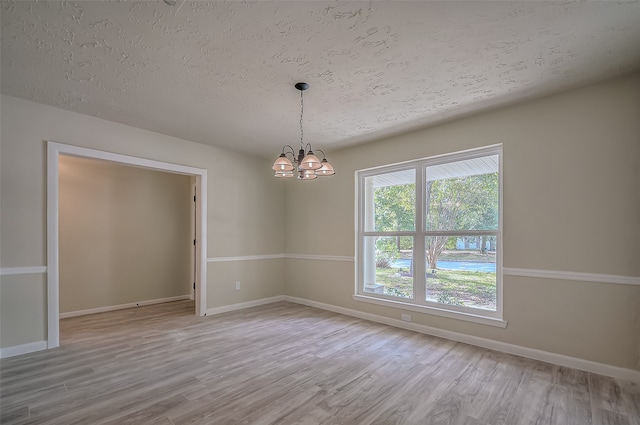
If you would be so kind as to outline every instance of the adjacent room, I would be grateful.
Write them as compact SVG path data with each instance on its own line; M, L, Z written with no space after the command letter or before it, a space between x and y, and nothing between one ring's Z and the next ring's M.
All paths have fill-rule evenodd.
M195 232L193 190L190 176L150 170L99 160L61 155L59 159L58 187L59 251L59 312L61 318L80 316L122 308L139 306L141 301L155 303L193 299L194 267L194 236Z
M0 192L0 424L466 424L640 424L640 1L242 2L176 0L86 1L1 1Z

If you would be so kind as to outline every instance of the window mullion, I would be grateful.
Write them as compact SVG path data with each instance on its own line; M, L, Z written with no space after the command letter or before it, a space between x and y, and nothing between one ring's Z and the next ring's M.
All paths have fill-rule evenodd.
M372 231L370 232L362 232L363 237L364 236L377 236L384 237L405 236L409 236L413 237L415 233L414 231L390 231L386 232L384 231L378 232Z
M481 236L485 235L490 236L496 236L499 234L499 230L445 230L441 231L424 231L425 236L473 236L471 235Z
M419 165L416 171L416 204L415 206L416 216L414 244L413 263L414 267L413 271L414 283L414 299L419 302L424 301L426 297L425 274L425 239L424 235L425 225L425 201L424 197L425 193L424 187L425 175L425 166Z

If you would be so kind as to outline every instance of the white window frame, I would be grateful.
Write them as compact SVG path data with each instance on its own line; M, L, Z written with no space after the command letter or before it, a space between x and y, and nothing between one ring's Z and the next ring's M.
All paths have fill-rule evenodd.
M502 253L504 249L502 240L503 212L503 161L502 144L490 146L382 166L355 171L356 192L355 225L356 232L355 275L355 287L354 300L364 302L473 322L493 326L505 328L507 324L503 319ZM425 253L425 237L444 233L463 236L474 235L491 235L496 237L497 248L496 257L496 311L477 308L444 304L425 300L425 278L422 273L414 273L414 299L408 299L364 291L364 250L365 236L410 236L414 238L414 270L426 270L424 255L415 253ZM481 157L492 155L498 155L499 179L499 217L497 230L487 231L475 231L469 230L440 232L436 231L426 231L424 188L425 182L425 171L427 167L436 165ZM365 179L372 176L410 169L415 169L416 204L415 225L414 231L383 232L365 231L365 202L366 196Z

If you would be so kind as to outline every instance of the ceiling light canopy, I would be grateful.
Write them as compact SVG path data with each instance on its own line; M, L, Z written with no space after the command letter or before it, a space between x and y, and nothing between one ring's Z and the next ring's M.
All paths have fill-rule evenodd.
M303 114L304 110L303 97L303 92L309 88L309 84L302 82L295 84L295 88L300 91L301 101L300 126L300 148L296 157L295 150L289 145L284 146L280 155L273 164L272 168L275 172L275 177L282 178L294 177L295 174L299 180L311 180L315 179L319 176L329 176L335 174L335 170L327 160L323 151L319 149L316 150L322 154L322 160L319 159L312 150L311 144L304 144L303 137Z

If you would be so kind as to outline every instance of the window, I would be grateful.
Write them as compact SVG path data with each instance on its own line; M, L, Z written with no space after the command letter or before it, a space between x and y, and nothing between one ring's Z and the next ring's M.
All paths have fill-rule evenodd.
M484 148L371 169L357 172L358 195L357 238L357 288L354 299L499 326L507 326L502 320L501 251L501 146Z

